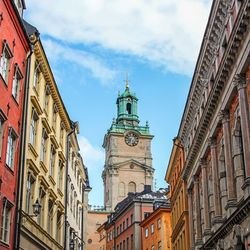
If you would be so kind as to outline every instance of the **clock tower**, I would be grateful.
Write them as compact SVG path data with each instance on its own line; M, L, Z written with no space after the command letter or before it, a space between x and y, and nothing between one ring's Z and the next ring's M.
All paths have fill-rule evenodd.
M152 166L151 141L153 137L150 133L148 123L144 126L139 126L139 118L137 112L137 105L138 99L135 94L131 92L127 82L124 93L118 94L117 103L117 118L113 120L112 124L104 138L103 146L105 149L105 164L102 176L104 184L104 203L106 210L113 211L117 203L123 200L127 196L128 192L140 192L144 190L144 185L152 185L154 170Z

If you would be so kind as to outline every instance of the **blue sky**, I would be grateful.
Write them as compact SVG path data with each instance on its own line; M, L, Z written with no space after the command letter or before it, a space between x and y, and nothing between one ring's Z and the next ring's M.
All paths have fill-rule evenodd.
M89 171L91 185L93 189L90 194L90 204L95 205L103 205L103 183L101 177L104 161L104 152L102 148L103 138L113 119L116 115L116 99L119 90L123 91L125 87L124 79L127 71L130 82L130 88L136 93L139 100L139 115L142 125L149 121L151 133L155 136L152 143L153 163L157 188L166 186L164 178L172 145L172 140L177 134L193 72L212 1L208 0L103 0L73 0L69 1L63 0L26 0L27 9L24 16L29 22L37 27L41 34L42 41L63 99L72 120L77 120L80 124L80 133L79 140L84 161Z

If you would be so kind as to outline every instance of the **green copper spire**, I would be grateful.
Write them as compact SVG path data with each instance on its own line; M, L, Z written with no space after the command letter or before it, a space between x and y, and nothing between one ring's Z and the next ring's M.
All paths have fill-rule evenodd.
M133 125L137 126L139 123L139 119L137 112L137 103L138 99L135 94L131 92L129 87L128 80L126 80L126 86L125 90L122 94L118 95L117 102L116 101L117 107L117 123L120 124L129 125Z

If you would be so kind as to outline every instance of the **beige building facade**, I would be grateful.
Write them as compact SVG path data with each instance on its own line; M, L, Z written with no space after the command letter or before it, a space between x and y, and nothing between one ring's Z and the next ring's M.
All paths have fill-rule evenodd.
M80 154L80 148L78 142L77 136L79 133L79 127L78 123L72 123L73 129L69 136L68 147L68 157L67 178L66 217L66 224L65 249L69 249L72 250L74 245L74 250L80 250L84 249L87 233L86 231L88 199L88 194L91 189L89 186L87 169L84 165L83 160Z
M66 159L67 155L67 135L71 129L71 123L68 115L61 98L39 37L38 31L32 26L25 22L27 31L30 36L30 40L34 48L34 51L31 56L30 72L29 77L30 82L27 102L27 114L25 151L24 164L21 172L22 180L21 185L22 194L20 198L21 211L19 223L20 237L20 249L64 249L65 201L65 178L67 162ZM41 210L39 214L34 214L33 207L35 203L41 204Z

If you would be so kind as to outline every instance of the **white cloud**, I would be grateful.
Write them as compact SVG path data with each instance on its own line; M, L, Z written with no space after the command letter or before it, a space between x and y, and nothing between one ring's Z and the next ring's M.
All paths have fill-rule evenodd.
M185 74L190 74L197 56L208 15L209 8L211 4L211 0L118 0L71 0L70 2L66 0L46 0L40 1L30 0L26 0L28 11L28 19L34 23L43 34L47 34L68 43L97 44L107 49L111 49L117 52L133 55L170 71Z
M51 60L59 61L63 59L69 62L74 63L90 71L93 76L94 77L100 80L101 80L101 82L105 84L110 83L113 78L115 77L116 73L115 71L111 69L106 65L105 64L102 59L97 57L90 53L82 50L77 49L73 49L66 45L59 44L58 42L55 42L50 39L46 39L42 42L48 55L50 56Z
M103 150L99 147L94 146L90 143L88 139L83 136L79 136L78 141L79 141L80 151L83 158L84 163L88 168L91 173L94 171L94 174L97 169L97 168L102 169L103 168L104 160L104 154Z

